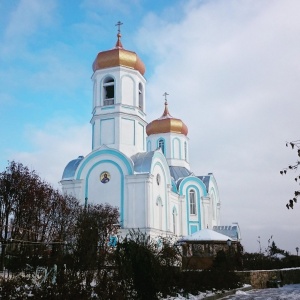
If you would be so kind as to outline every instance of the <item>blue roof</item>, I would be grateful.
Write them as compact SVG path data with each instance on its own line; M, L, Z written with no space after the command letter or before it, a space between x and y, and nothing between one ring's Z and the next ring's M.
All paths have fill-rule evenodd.
M210 176L197 176L201 181L202 179L202 181L206 187L207 193L209 189L209 186Z
M80 162L82 161L84 157L83 156L79 156L78 158L73 160L69 162L65 168L62 176L62 180L71 179L73 179L78 166L79 166Z
M208 192L210 179L210 175L206 176L196 176L191 172L190 171L183 167L170 167L171 176L175 179L177 188L177 190L181 183L186 177L193 176L194 176L201 180L204 184L206 188L207 193ZM186 176L183 176L184 175ZM177 177L174 177L175 176Z
M213 226L213 230L217 232L228 236L234 240L238 240L237 241L241 240L241 234L239 226L237 223L233 223L233 225L227 226Z
M176 182L179 178L184 178L190 176L192 174L189 170L184 167L175 166L171 166L169 167L170 171L171 177L173 177Z
M175 193L178 193L178 190L175 182L173 178L171 178L172 191Z

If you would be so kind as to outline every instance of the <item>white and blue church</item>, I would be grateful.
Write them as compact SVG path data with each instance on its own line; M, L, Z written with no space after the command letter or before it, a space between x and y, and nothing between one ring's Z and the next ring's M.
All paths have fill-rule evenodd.
M120 227L121 233L125 233L132 229L142 231L152 236L169 236L180 237L192 234L202 229L212 229L220 224L220 199L217 183L212 173L202 176L196 176L193 172L189 162L189 147L188 128L182 120L171 116L169 112L166 93L162 116L148 124L146 118L146 93L145 66L136 53L123 48L119 30L116 45L112 50L99 52L93 64L93 90L91 128L92 126L92 148L89 154L70 161L65 168L60 182L63 192L73 195L84 205L106 203L118 207L120 215Z

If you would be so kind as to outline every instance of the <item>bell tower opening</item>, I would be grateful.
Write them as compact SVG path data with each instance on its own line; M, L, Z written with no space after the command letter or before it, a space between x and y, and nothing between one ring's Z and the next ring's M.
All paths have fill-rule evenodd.
M144 103L143 94L143 87L141 83L139 83L139 88L138 86L139 92L139 107L143 112L144 108L143 101Z
M103 82L103 89L104 93L103 98L103 106L112 105L115 103L115 82L113 78L111 77L106 77Z

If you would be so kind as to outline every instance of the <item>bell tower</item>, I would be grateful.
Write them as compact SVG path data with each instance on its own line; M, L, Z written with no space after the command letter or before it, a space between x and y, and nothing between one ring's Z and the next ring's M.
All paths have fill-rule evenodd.
M91 121L92 127L92 150L96 150L103 145L119 150L129 157L138 152L146 152L146 134L145 130L146 126L145 99L145 85L146 81L144 77L145 67L143 63L135 52L124 49L121 40L121 36L120 27L123 23L119 22L115 25L118 27L117 41L115 47L111 50L99 52L93 64L93 94L92 117Z

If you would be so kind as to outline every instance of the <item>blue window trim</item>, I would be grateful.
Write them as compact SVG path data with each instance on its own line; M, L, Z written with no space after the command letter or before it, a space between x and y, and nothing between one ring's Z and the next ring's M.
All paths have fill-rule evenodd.
M190 224L189 226L189 230L190 234L192 234L198 231L199 231L199 229L198 224ZM192 228L194 227L196 229L195 232Z
M109 105L111 106L105 106L100 109L102 110L106 110L113 109L116 107L113 105Z
M151 142L149 139L147 142L147 152L150 152L151 150Z
M186 203L187 215L187 221L189 225L193 222L195 222L199 224L199 228L201 229L201 210L200 206L201 198L201 194L199 188L195 185L189 185L186 189L186 199L187 199ZM190 208L189 201L189 192L192 190L196 191L195 192L196 203L197 207L196 206L197 212L197 216L196 214L197 220L195 221L191 220ZM189 233L190 235L190 232Z
M163 141L163 144L164 146L162 150L163 154L166 155L166 142L164 138L160 137L157 141L157 148L160 148L159 143L161 141Z
M127 109L131 110L135 110L135 108L131 106L123 104L122 103L121 107Z
M199 178L195 177L188 177L184 179L183 179L181 183L180 182L179 191L180 195L185 195L186 199L186 212L187 216L188 234L192 233L191 232L190 225L193 223L198 223L199 229L200 231L201 227L201 196L207 196L207 193L206 188L204 184ZM197 212L198 216L196 221L192 221L190 217L189 208L189 190L194 189L196 193L197 208Z

